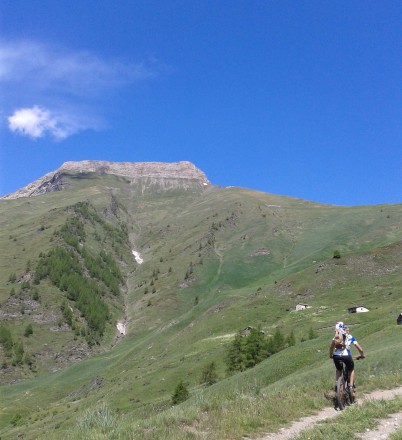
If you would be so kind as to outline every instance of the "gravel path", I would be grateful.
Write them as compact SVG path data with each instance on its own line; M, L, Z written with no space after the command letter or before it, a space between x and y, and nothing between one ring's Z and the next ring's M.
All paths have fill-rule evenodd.
M336 411L332 408L325 408L315 415L301 418L300 420L293 422L291 426L287 428L282 428L276 433L268 433L255 440L291 440L303 431L314 427L317 422L337 417L342 412ZM376 430L366 432L360 435L363 440L378 440L387 439L390 434L394 432L402 426L402 413L390 415L389 418L381 420L380 424ZM367 400L391 400L398 396L402 396L402 386L391 390L378 390L366 395L359 399L357 404L361 404Z

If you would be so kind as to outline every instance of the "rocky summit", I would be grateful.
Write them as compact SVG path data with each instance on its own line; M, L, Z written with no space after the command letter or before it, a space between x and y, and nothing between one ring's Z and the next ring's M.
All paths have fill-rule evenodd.
M183 161L171 163L155 162L114 162L91 160L86 160L82 161L70 161L66 162L57 170L49 173L15 192L2 197L2 199L14 199L22 197L31 197L49 192L60 191L66 186L63 177L66 173L88 173L109 174L124 177L134 182L146 179L149 184L157 184L164 189L170 189L176 186L174 182L179 183L179 187L192 187L191 183L200 186L206 186L211 184L205 174L192 163L187 161Z

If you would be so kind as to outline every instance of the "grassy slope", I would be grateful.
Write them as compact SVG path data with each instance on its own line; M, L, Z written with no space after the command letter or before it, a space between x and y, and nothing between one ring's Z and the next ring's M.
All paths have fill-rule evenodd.
M401 361L392 353L400 351L400 332L396 335L394 327L400 301L399 287L401 280L400 220L402 209L401 205L348 208L326 206L234 188L210 189L206 191L137 194L124 180L108 177L105 183L126 208L132 245L144 259L144 265L126 264L128 293L125 298L130 335L111 350L59 372L42 375L18 384L2 387L2 436L12 438L16 431L37 438L44 429L55 429L54 434L64 437L64 430L85 410L105 400L112 411L120 410L110 418L122 431L133 431L133 419L140 426L136 436L142 435L148 426L154 426L155 438L185 438L181 424L182 410L190 428L200 431L213 428L208 438L238 438L242 434L278 426L279 416L275 416L275 406L285 393L289 419L324 404L321 395L332 369L330 363L324 362L330 326L338 319L348 320L357 336L373 355L361 368L366 388L400 381ZM0 296L6 298L8 271L23 272L27 258L34 259L38 252L50 244L41 234L49 234L63 219L47 208L61 208L88 198L99 208L109 203L110 195L96 180L74 180L75 191L63 191L63 197L56 193L30 199L21 199L1 205L3 226L0 244L15 261L3 254ZM217 362L219 375L223 379L225 366L222 360L231 335L247 325L260 324L270 334L279 325L287 334L293 329L299 342L312 326L319 335L318 339L298 344L269 359L250 371L222 381L204 392L198 384L201 367L211 361ZM167 410L175 384L184 377L194 395L189 402L174 410ZM369 314L346 315L345 307L362 303L371 310ZM305 399L305 390L296 388L307 376L314 392L311 399ZM292 311L298 301L310 303L312 308L300 313ZM16 427L10 427L9 422L16 413L22 416ZM190 266L193 271L183 288L179 288ZM342 253L339 261L331 258L335 248ZM36 229L45 221L46 229L39 234ZM381 350L381 361L377 360L376 350ZM265 255L254 256L263 248ZM49 337L49 332L43 331L42 338ZM173 434L168 437L166 423ZM314 364L314 377L309 373ZM35 248L35 254L26 251ZM29 422L29 434L25 426Z

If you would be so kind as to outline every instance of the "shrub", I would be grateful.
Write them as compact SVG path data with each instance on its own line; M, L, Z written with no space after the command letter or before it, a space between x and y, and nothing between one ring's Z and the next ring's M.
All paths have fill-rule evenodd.
M18 413L16 414L12 417L10 421L11 425L15 427L16 426L20 423L22 419L22 415Z
M27 337L28 337L33 334L33 328L31 323L29 323L25 328L24 332L24 336Z
M18 342L14 344L14 353L13 360L12 362L14 366L18 365L22 365L24 356L24 350L22 342Z
M73 313L72 312L66 301L64 301L61 306L61 309L63 317L66 323L70 326L72 326Z
M38 290L35 286L32 290L32 299L36 301L40 301L38 300L40 299Z
M23 281L21 285L21 290L30 289L30 285L29 281Z

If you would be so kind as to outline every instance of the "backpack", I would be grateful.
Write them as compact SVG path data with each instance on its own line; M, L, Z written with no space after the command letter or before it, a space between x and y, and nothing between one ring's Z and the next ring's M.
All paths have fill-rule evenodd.
M346 335L340 331L336 331L335 335L333 339L335 348L341 350L345 349L346 345L345 341L346 337Z

